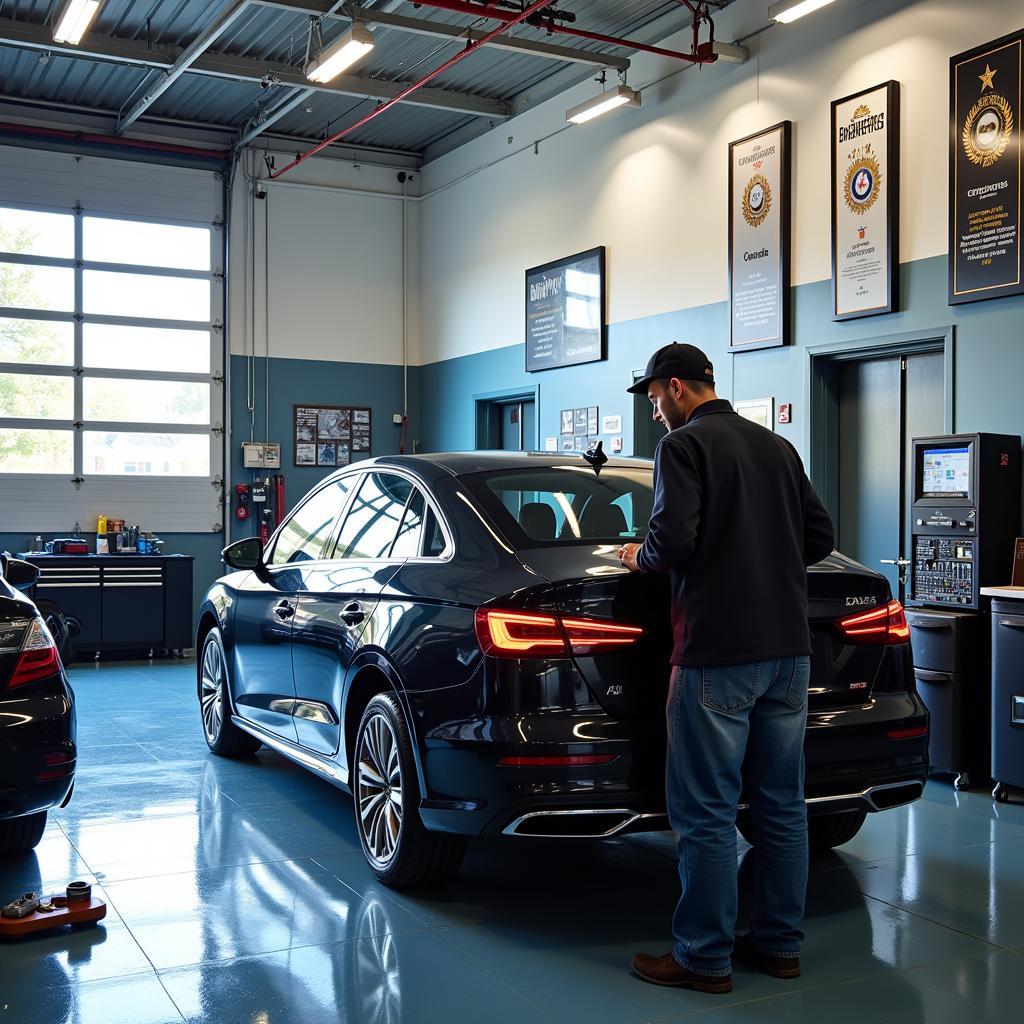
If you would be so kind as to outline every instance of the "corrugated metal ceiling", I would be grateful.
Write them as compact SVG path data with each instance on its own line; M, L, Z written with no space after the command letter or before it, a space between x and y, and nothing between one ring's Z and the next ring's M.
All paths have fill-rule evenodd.
M108 61L52 54L43 59L38 51L7 42L0 31L0 92L5 97L118 112L144 91L142 86L157 79L160 71ZM290 87L261 88L259 81L241 81L190 72L176 81L149 109L149 116L241 129L262 106L271 106L293 94ZM226 0L106 0L93 28L95 36L146 43L152 50L187 46L224 10ZM260 67L301 70L305 60L309 18L305 13L252 5L211 46L209 52L259 62ZM510 103L520 94L569 66L585 74L586 68L536 56L488 48L468 58L430 84L434 87ZM461 112L400 104L344 141L417 153L476 118ZM377 47L356 72L361 77L401 83L412 82L458 51L462 43L376 26ZM577 27L612 36L628 36L675 11L679 28L689 16L678 0L560 0L558 8L575 13ZM316 141L351 124L373 109L374 100L319 92L274 124L271 132ZM387 0L374 4L366 0L363 5L434 22L490 29L494 21ZM8 0L0 3L0 19L31 26L51 26L59 0ZM514 30L519 38L547 41L582 50L628 56L623 49L565 36L552 36L528 25ZM346 24L331 18L323 23L328 43Z

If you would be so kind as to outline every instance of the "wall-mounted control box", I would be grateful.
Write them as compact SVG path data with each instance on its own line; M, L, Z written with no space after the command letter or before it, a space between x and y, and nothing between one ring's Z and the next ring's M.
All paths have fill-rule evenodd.
M279 443L256 442L242 442L243 467L248 468L279 469L281 465L281 447Z

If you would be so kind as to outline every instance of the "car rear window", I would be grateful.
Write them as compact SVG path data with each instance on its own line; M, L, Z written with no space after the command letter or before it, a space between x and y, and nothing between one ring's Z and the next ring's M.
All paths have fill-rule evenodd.
M642 540L646 533L653 504L653 471L648 467L606 468L597 476L589 466L566 465L477 473L462 477L465 484L511 540L523 547L550 545L608 543Z

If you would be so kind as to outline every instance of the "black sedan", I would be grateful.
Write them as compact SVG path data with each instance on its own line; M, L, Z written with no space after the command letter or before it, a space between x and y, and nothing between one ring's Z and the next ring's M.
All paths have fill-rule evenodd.
M363 850L376 876L393 886L429 883L458 869L467 836L602 837L667 828L664 800L665 714L671 644L667 582L660 578L625 573L616 555L622 541L642 538L653 501L651 462L614 458L597 474L581 457L489 452L377 458L334 473L307 495L262 551L258 539L235 542L223 555L235 572L214 583L201 607L198 629L198 693L207 743L220 756L247 755L265 744L352 793ZM927 766L928 715L914 688L907 622L883 577L836 553L809 571L810 614L814 643L805 779L812 846L835 846L855 836L867 813L914 801L923 791ZM743 807L737 826L750 832Z
M35 604L18 591L32 587L38 577L37 567L4 554L0 556L0 722L0 855L25 851L37 846L45 828L49 808L66 805L73 787L77 755L74 698L51 632Z

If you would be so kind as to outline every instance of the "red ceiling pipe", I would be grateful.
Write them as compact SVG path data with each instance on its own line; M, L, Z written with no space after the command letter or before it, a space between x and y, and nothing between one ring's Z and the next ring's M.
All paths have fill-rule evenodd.
M270 179L276 179L288 171L364 125L427 84L441 74L512 27L522 22L551 4L555 0L537 0L528 7L475 42L468 44L465 48L431 72L376 108L369 114L352 125L330 136L308 151L298 156L284 167L270 175Z
M708 44L704 44L693 53L671 50L622 38L604 35L562 25L550 19L545 19L539 27L547 32L575 37L696 63L710 63L717 59ZM509 23L516 17L515 12L495 6L470 3L465 0L412 0L419 6L432 8Z

